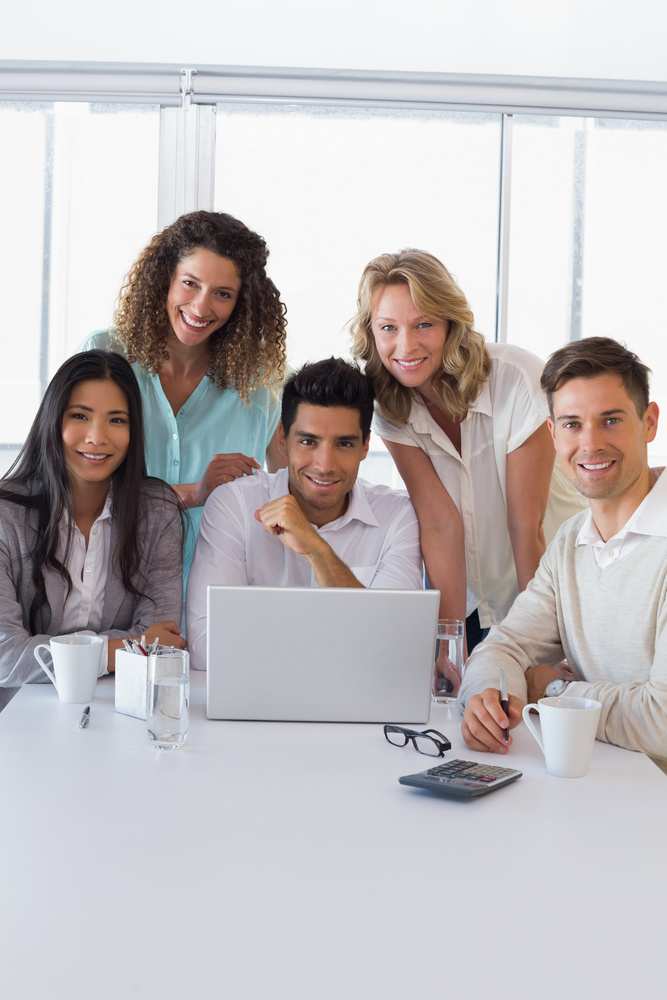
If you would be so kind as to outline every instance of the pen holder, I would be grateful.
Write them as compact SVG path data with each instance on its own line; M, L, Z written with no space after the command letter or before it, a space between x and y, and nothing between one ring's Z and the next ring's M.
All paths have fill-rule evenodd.
M147 688L148 682L148 658L138 654L129 653L123 649L116 652L115 665L115 711L146 721Z

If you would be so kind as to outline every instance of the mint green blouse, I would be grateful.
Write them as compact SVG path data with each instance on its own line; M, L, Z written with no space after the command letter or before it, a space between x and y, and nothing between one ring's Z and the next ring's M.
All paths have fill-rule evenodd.
M164 393L158 375L152 375L136 362L132 366L140 388L143 406L146 460L148 473L172 485L198 482L215 454L239 452L255 458L260 464L264 463L266 449L276 429L280 415L280 401L274 397L268 388L261 386L250 393L250 404L244 403L232 389L220 390L206 375L175 416ZM125 353L110 331L102 331L92 334L78 350L101 349ZM189 510L192 527L186 545L184 572L187 577L203 507Z

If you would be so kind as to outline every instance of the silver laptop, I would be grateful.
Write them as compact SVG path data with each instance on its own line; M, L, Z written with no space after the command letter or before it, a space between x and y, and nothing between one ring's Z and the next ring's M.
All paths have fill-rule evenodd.
M440 594L436 590L408 591L343 588L295 588L208 586L207 689L207 714L210 719L243 720L425 723L429 718L436 629Z

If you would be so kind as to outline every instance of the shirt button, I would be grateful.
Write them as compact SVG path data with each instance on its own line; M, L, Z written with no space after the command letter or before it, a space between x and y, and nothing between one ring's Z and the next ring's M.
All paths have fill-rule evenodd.
M86 566L85 568L85 572L88 573L92 572L91 571L91 567L90 566Z
M180 465L180 461L178 459L174 459L176 460L173 460L173 465L177 467Z
M92 530L92 534L95 535L97 535L98 528L93 528Z
M87 606L82 606L81 610L83 613L87 613L89 609Z
M173 433L173 439L176 440L178 439L178 435L177 433Z

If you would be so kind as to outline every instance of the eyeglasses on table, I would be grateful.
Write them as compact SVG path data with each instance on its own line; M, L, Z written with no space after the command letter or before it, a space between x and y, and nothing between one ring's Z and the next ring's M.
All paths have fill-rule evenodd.
M394 746L404 747L411 741L416 751L425 755L438 757L443 756L447 750L451 749L451 744L447 737L435 730L429 729L422 731L417 731L398 726L386 724L384 728L384 734L387 741Z

